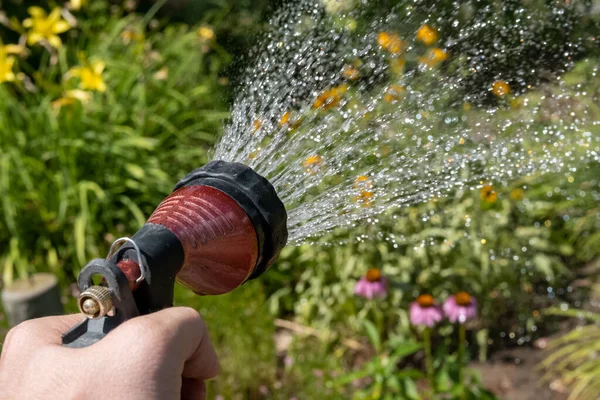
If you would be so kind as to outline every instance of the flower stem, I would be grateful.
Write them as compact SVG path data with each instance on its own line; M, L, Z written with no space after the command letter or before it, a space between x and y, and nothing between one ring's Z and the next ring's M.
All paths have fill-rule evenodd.
M461 399L466 400L467 396L464 379L465 359L466 332L464 324L459 323L459 335L458 358L458 377L459 383L461 387Z
M426 366L427 374L430 384L432 393L436 393L434 374L433 361L431 351L431 328L426 327L423 333L423 339L424 345Z

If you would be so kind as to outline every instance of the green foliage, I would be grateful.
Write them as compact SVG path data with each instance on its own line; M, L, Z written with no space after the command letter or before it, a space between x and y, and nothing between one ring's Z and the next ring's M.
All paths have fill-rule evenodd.
M213 143L222 119L229 114L218 84L219 72L229 59L206 47L192 28L184 25L170 25L154 29L147 27L148 19L134 14L103 20L109 4L95 0L86 12L99 17L92 19L80 18L78 26L71 30L65 45L51 55L39 45L32 46L30 58L18 61L21 71L35 71L16 82L0 84L0 187L3 193L0 211L4 228L0 230L0 255L5 280L47 269L71 281L89 258L103 255L114 236L133 233L174 185L173 176L180 176L208 160L207 150ZM68 97L69 90L74 90L78 79L68 79L69 70L98 60L106 64L102 77L107 87L106 92L88 91L87 100L81 101ZM40 55L39 65L31 65L27 62L35 55Z

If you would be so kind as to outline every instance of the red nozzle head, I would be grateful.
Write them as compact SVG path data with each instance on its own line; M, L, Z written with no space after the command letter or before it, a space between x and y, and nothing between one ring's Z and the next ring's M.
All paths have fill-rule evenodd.
M184 253L183 265L177 276L177 280L198 294L220 294L229 292L248 280L257 277L275 261L287 240L287 215L284 207L269 182L245 165L220 161L214 161L189 174L177 184L173 193L160 204L147 222L164 226L178 238Z

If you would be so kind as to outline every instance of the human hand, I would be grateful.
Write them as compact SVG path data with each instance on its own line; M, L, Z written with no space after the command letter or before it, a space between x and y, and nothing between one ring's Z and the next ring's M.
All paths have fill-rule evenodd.
M209 337L205 323L194 309L182 307L174 307L130 320L119 326L100 341L81 350L61 346L61 335L84 318L80 315L41 318L24 322L8 332L0 357L0 399L111 399L144 400L161 399L206 399L205 380L215 377L220 371L218 359Z

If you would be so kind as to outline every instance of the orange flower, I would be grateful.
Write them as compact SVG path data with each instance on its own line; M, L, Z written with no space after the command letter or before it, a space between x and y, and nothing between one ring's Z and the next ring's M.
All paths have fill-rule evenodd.
M291 129L295 129L299 126L301 121L300 118L292 118L292 112L290 111L286 111L282 116L280 119L279 124L282 128L286 126Z
M303 166L306 172L310 174L315 174L322 165L323 163L323 158L318 155L314 155L309 157L303 161Z
M345 92L347 91L348 87L347 85L339 85L341 86L334 87L325 91L319 95L313 104L314 109L322 108L328 110L337 107L341 101Z
M344 69L342 73L343 77L349 80L353 81L359 78L360 74L359 70L357 68L347 65Z
M492 86L492 93L497 96L502 97L510 93L511 90L509 84L505 81L495 81Z
M436 31L427 25L422 25L418 30L416 34L416 39L421 42L428 46L432 44L438 40L438 35Z
M254 134L261 129L262 125L262 121L261 121L257 119L255 120L254 120L252 124L253 126L253 131L252 133Z
M367 190L362 190L358 195L354 197L354 201L359 202L360 202L363 207L370 207L372 204L372 199L374 195L375 194L371 191Z
M356 190L357 189L369 190L373 188L373 183L371 179L370 179L365 175L359 175L355 180L353 186Z
M393 33L384 32L380 32L378 36L378 43L382 49L387 51L392 54L398 54L404 51L407 46L406 42L401 39L397 34Z
M419 62L426 65L431 68L448 59L448 55L447 51L439 48L431 48L426 55L427 56L418 57Z
M484 185L480 190L480 196L481 200L489 203L493 203L497 201L498 195L497 193L492 185Z
M405 91L405 89L403 86L395 84L391 84L386 90L383 96L384 101L388 103L394 103L400 100L401 96Z

